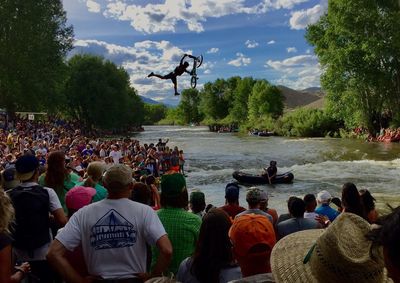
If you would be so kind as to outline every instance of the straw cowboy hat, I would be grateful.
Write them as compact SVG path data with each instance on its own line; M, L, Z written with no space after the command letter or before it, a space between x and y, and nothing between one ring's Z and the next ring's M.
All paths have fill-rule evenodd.
M352 213L342 213L326 230L316 229L303 231L291 234L279 241L274 247L271 256L271 266L276 282L321 282L328 283L332 282L365 283L393 282L387 278L383 257L382 250L378 247L372 244L365 236L371 229L370 224L362 218Z

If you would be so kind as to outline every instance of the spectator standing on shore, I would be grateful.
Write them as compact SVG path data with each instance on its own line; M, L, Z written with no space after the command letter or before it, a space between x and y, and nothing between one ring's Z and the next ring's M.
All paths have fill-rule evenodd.
M278 214L276 210L268 207L268 202L269 200L267 192L264 190L261 195L260 209L268 214L272 216L273 220L273 225L275 226L277 222L278 218Z
M79 182L75 185L78 186L91 187L95 189L96 190L96 194L93 198L93 202L96 202L106 198L107 196L107 190L100 183L102 176L106 168L105 163L99 161L95 161L90 163L89 162L86 173L86 177L83 182Z
M241 269L242 275L244 277L271 272L270 263L270 255L273 247L274 247L276 240L274 229L272 224L265 216L254 214L247 214L235 219L230 229L229 234L233 247L233 254Z
M228 235L228 232L231 226L231 221L228 214L222 210L213 208L205 215L201 226L199 236L193 256L187 258L180 264L177 276L178 281L184 283L200 283L204 282L211 283L225 283L241 277L240 267L234 261L232 250L232 245Z
M375 199L367 189L363 189L359 190L361 201L364 207L366 215L367 215L367 219L370 223L374 223L377 221L378 217L379 216L377 211L375 208Z
M196 215L185 210L188 205L188 194L186 186L186 182L182 174L176 173L172 174L164 174L161 179L161 209L157 211L157 213L172 243L174 252L172 258L168 271L176 275L180 263L186 258L192 255L197 241L201 224L201 219ZM154 250L152 266L159 256L158 252Z
M331 195L328 191L324 190L317 194L317 199L318 203L320 206L314 210L317 214L327 216L332 223L339 214L339 212L329 206L331 199Z
M378 228L372 230L368 236L374 243L383 247L383 252L385 264L389 277L396 283L400 283L400 218L400 206L395 208L391 213L383 217L381 217L377 220Z
M289 219L281 222L277 224L277 239L281 239L286 236L293 233L304 230L322 228L322 226L317 220L308 218L308 219L304 218L305 204L303 200L299 198L295 198L290 202L289 211L292 217Z
M131 282L139 282L150 277L161 275L166 269L169 264L172 253L172 248L163 226L153 210L148 206L129 200L133 184L132 177L132 170L124 165L120 164L111 166L106 172L104 178L104 184L108 191L107 199L87 206L81 209L73 215L65 227L56 237L51 246L47 257L67 282L89 282L86 278L82 278L64 257L67 250L72 250L82 244L82 248L89 275L94 278L94 282L102 282L102 280L125 280ZM160 253L151 274L146 274L146 243L157 246Z
M74 173L68 171L65 165L65 153L61 151L54 151L49 154L46 170L46 172L39 177L39 184L42 186L47 186L51 188L56 192L64 211L67 215L67 208L65 204L65 195L67 191L75 186L79 179L79 176Z
M193 214L198 215L202 220L203 216L204 218L206 205L205 200L205 196L203 192L197 190L192 192L191 192L189 200L189 207Z
M304 218L309 219L315 219L320 215L315 212L317 205L317 203L316 198L314 194L308 194L304 196L303 200L305 204L305 207Z
M242 215L249 214L256 214L265 216L272 224L273 220L272 216L261 210L260 207L261 201L265 199L265 193L260 189L256 187L251 187L248 191L246 195L246 200L248 204L248 209L238 214L237 214L235 218L241 217Z
M225 205L221 207L221 209L228 213L228 214L233 220L236 216L236 215L246 210L245 208L240 206L239 203L239 185L236 183L229 183L226 185L225 192L225 201L226 199Z
M277 283L304 282L316 282L335 283L339 282L354 283L379 283L388 282L384 269L384 262L382 250L371 241L367 239L366 235L371 231L371 225L364 219L353 213L341 213L326 230L314 229L294 233L284 238L277 243L272 251L271 260L272 272Z
M13 251L16 261L30 263L33 275L40 279L40 283L53 283L54 278L54 274L46 259L46 254L52 239L49 231L50 225L49 214L53 215L56 222L60 227L64 226L67 220L58 197L53 189L41 186L37 183L39 175L39 161L32 155L23 155L17 160L16 164L17 178L21 181L20 185L9 192L16 213L15 226L12 236L15 241L13 244Z
M0 223L0 282L5 283L17 283L21 281L26 275L30 270L30 266L28 263L24 263L20 266L15 266L12 255L12 241L11 234L9 230L9 227L13 220L14 216L14 211L13 206L9 198L5 192L0 188L0 216L1 214Z

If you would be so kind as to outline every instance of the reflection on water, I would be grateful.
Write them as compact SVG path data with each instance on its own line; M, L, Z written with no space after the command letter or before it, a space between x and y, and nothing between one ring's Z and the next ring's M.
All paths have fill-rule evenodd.
M302 196L307 193L316 193L321 189L327 189L334 195L338 195L342 184L346 182L353 182L359 187L369 188L373 192L397 194L400 183L400 175L398 169L400 165L400 144L368 143L359 140L319 138L313 139L300 139L276 137L261 137L227 133L221 134L209 132L207 127L147 126L143 132L134 136L144 143L157 142L159 138L170 138L169 146L177 146L184 150L186 161L185 167L188 173L187 183L189 188L196 188L202 190L206 195L207 202L219 206L224 203L224 188L228 182L233 181L232 172L236 170L242 170L252 173L257 173L273 159L278 161L278 172L292 171L295 175L294 184L284 184L273 186L262 186L270 196L270 206L282 211L286 210L286 200L291 195L297 195ZM242 187L241 198L241 205L246 206L245 199L245 193L246 187Z

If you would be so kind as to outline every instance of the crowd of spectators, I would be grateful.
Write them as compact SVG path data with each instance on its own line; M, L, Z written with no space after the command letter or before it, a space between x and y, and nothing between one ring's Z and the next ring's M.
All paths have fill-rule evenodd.
M184 160L182 151L177 148L169 149L167 140L147 145L132 139L96 139L84 137L79 130L61 123L18 121L14 130L1 133L0 246L0 282L84 282L120 283L157 282L310 282L400 282L400 244L400 211L397 207L391 214L379 217L374 204L375 200L368 190L360 190L352 183L344 183L341 198L334 198L327 190L301 197L293 196L288 199L288 212L280 215L268 205L268 194L263 187L250 187L246 192L247 209L239 204L239 194L243 188L236 183L228 183L225 188L225 205L221 207L206 204L206 194L194 189L189 196L183 169Z

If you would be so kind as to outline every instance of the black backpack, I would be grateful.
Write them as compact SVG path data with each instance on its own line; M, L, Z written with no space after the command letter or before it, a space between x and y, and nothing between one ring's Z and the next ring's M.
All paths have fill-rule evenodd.
M31 251L42 246L50 241L49 226L50 226L49 215L49 207L50 203L48 191L41 186L38 185L30 187L23 187L19 186L13 189L8 192L13 203L15 211L15 223L12 230L13 232L14 246L22 250Z

